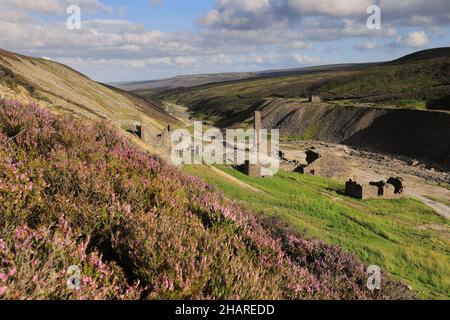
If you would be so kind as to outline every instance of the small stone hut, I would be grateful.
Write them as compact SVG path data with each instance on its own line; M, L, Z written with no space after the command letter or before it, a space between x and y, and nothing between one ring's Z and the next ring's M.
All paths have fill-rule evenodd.
M367 183L359 183L351 179L346 183L345 188L345 193L349 196L354 198L363 200L368 199L393 199L398 198L404 195L405 185L404 187L403 179L399 177L392 177L385 181L374 181Z

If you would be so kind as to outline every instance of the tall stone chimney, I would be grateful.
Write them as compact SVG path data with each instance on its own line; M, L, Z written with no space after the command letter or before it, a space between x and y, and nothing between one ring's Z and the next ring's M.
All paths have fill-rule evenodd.
M255 139L255 146L257 147L258 153L260 149L260 132L262 125L262 118L261 113L260 111L256 111L254 115L254 121Z

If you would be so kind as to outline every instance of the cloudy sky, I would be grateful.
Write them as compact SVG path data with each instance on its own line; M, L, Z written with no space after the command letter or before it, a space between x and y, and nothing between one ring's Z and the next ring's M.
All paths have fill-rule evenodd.
M336 63L390 60L418 50L435 47L450 46L450 0L173 0L0 0L0 47L32 56L43 57L67 64L96 80L106 82L156 79L185 74L264 70ZM381 9L381 29L368 29L367 24L367 7L377 4ZM81 10L81 29L67 29L68 12L66 8L76 4Z

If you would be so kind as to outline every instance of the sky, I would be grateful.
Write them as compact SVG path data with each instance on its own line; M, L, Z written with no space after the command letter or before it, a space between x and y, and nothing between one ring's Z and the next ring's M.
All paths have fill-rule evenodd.
M178 75L225 72L239 72L302 67L325 64L381 61L392 60L413 52L429 48L450 46L450 0L228 0L0 0L0 48L24 54L48 59L66 64L96 80L104 82L137 81L167 78ZM372 11L367 9L374 5L380 9L379 28L368 27L367 20L373 24ZM80 9L80 28L67 27L77 21L76 11L66 11L74 5Z

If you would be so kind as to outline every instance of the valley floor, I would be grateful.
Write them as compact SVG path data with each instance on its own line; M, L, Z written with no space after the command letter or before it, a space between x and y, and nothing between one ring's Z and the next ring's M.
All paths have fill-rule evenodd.
M305 155L304 151L309 148L319 149L322 154L331 155L340 159L352 170L354 179L377 181L384 180L392 176L401 176L405 181L408 196L416 199L422 202L437 212L437 213L450 219L450 172L441 172L437 171L433 168L427 168L423 165L418 163L414 166L410 165L413 160L405 157L402 159L392 155L356 150L347 146L316 141L299 141L295 142L288 142L281 145L281 148L290 160L296 160L301 163L304 162ZM185 106L170 102L164 102L165 110L181 121L184 127L190 127L193 123L192 117Z

